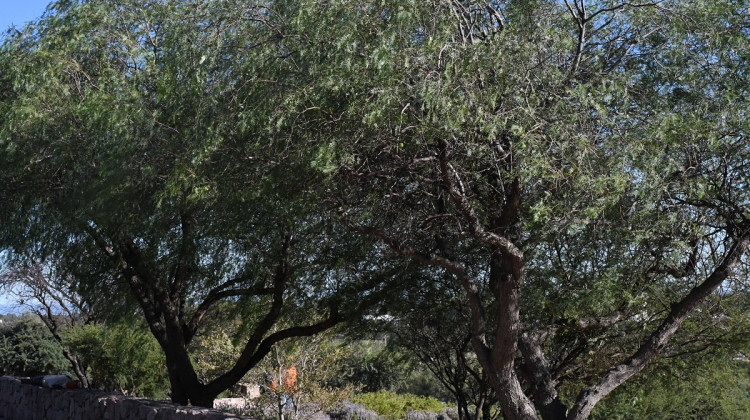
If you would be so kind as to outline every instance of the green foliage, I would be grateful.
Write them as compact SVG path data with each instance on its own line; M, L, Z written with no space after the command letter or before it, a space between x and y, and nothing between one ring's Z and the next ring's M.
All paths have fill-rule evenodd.
M88 325L73 327L67 330L64 340L69 347L78 354L81 361L89 369L92 382L95 386L132 395L158 399L163 399L168 389L167 374L163 355L155 339L143 327L127 323L120 323L103 326L97 325Z
M362 405L376 412L381 416L389 420L403 419L409 411L429 411L437 413L441 413L446 409L447 405L433 398L427 397L422 397L410 394L399 394L383 390L371 393L364 393L356 395L350 401Z
M214 330L208 333L198 335L191 344L191 352L194 367L199 378L202 382L206 383L222 374L230 369L241 351L232 341L228 334L229 332L226 327Z
M707 419L728 420L744 418L750 411L750 362L739 360L716 359L679 369L657 369L647 376L623 386L602 402L592 416L593 419L633 420L640 419Z
M347 344L351 350L350 354L341 362L344 370L340 379L341 384L351 384L366 392L374 392L382 390L394 391L408 386L406 383L414 369L414 359L405 348L387 344L387 335L377 339L367 338L351 339Z
M392 388L392 391L399 394L412 394L418 396L434 398L440 401L453 401L454 397L446 387L436 378L435 374L428 369L423 365L415 363L410 371L398 381L398 384Z
M480 406L488 411L497 401L490 388L487 377L471 349L470 341L466 329L459 327L467 324L470 317L466 304L457 288L449 283L439 282L427 282L404 292L407 296L403 302L389 305L390 313L397 318L398 322L384 322L382 327L393 334L392 343L404 348L418 363L414 363L404 386L398 387L396 391L436 397L442 400L455 402L463 417L470 417L470 406ZM420 275L427 276L427 272Z
M33 317L28 316L9 322L3 322L0 326L0 375L17 376L36 376L48 374L64 374L69 373L69 363L64 357L60 346L51 335L45 326Z
M148 1L106 2L94 1L57 1L43 18L4 39L0 51L0 166L4 168L0 176L0 192L0 248L13 261L43 260L90 304L114 318L142 313L171 362L174 388L189 383L191 397L210 399L190 366L187 346L197 331L219 332L210 325L202 326L206 313L226 311L243 315L242 326L234 330L233 341L266 338L273 323L333 319L334 307L349 318L358 315L361 292L382 286L375 280L394 278L361 256L373 252L370 241L348 235L323 202L322 174L310 162L330 159L303 136L292 141L277 133L279 112L291 122L301 102L286 105L287 93L306 83L295 60L283 51L295 51L297 40L278 33L297 13L297 2L197 1ZM218 377L218 367L202 366L201 377ZM269 347L254 345L259 357L245 358L257 363ZM247 365L231 372L236 381L252 366Z
M231 345L249 343L247 360L261 360L274 323L317 322L333 314L358 318L367 304L417 300L410 293L422 283L459 285L437 299L474 307L443 324L466 333L471 320L476 330L465 336L496 345L487 354L515 356L517 332L532 329L544 332L543 350L555 384L590 384L648 340L672 306L719 268L731 243L745 238L750 227L750 148L747 141L750 88L745 73L750 64L747 1L671 1L650 5L593 0L572 9L567 1L314 1L82 0L56 2L42 19L3 39L0 56L0 247L13 261L55 261L57 270L90 304L121 314L143 313L169 358L172 377L191 384L194 397L204 396L185 348L195 333L212 327L197 324L218 300L243 318ZM351 381L371 389L393 388L404 366L364 351ZM219 376L232 349L215 329L205 334L222 340L222 348L196 361L201 379ZM689 325L731 324L748 313L707 304ZM741 302L748 270L742 263L728 277L721 297ZM512 269L515 289L499 294L503 272ZM118 338L126 349L141 339L126 334ZM234 370L236 380L252 366ZM454 295L477 297L472 304ZM614 325L596 325L609 317Z
M353 356L354 348L342 344L334 335L328 333L311 337L301 338L275 346L270 356L245 377L248 382L258 384L262 389L260 397L252 401L254 408L244 415L265 418L281 418L282 413L285 418L302 419L319 412L329 412L337 409L361 387L351 383L342 382L341 378L345 375L348 367L347 363Z

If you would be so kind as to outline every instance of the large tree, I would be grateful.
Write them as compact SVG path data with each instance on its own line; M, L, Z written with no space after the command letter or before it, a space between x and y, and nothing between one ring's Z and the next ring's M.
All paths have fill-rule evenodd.
M708 302L743 291L750 226L747 126L748 6L743 1L637 3L613 1L401 1L132 1L60 1L44 20L9 38L0 54L0 166L0 210L5 222L0 238L18 256L55 257L91 292L129 289L166 354L175 401L205 404L225 385L238 378L284 336L317 332L360 310L386 290L392 299L403 294L383 280L417 265L424 281L448 278L460 286L471 317L465 330L506 418L585 419L599 400L640 371L664 350L679 351L678 328L687 321L698 325ZM207 310L222 297L236 302L248 312L249 336L243 355L228 373L205 385L198 381L185 349ZM268 335L275 320L303 313L310 322ZM738 314L712 308L713 318L727 325ZM586 380L567 395L572 376ZM334 210L345 229L331 220Z
M304 58L310 84L289 94L318 144L342 221L355 233L378 239L406 263L423 265L429 282L448 274L463 290L471 315L467 328L474 349L508 419L585 419L599 400L639 372L662 351L686 341L673 339L686 319L699 321L712 296L743 292L750 230L747 123L748 5L743 2L660 2L574 1L405 1L307 3L295 19L297 32L286 42ZM560 395L573 378L574 372L587 379L571 395ZM713 315L731 326L730 311ZM281 120L289 110L273 114Z
M215 396L235 383L281 340L320 332L358 314L378 299L384 278L393 276L375 257L378 252L333 223L327 210L316 205L321 175L310 163L316 157L276 136L276 125L266 117L284 104L284 93L297 82L298 62L283 46L280 18L285 4L241 1L92 1L56 1L41 19L6 37L0 52L0 168L0 214L3 221L0 244L16 268L36 262L53 268L90 305L107 304L126 312L138 308L165 355L173 402L210 406ZM215 309L243 314L235 339L245 344L231 368L208 381L200 381L191 362L188 345L198 332L216 327L203 321Z

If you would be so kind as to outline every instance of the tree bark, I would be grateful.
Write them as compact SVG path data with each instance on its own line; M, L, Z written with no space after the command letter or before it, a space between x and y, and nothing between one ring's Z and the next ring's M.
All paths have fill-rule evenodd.
M504 416L510 420L522 419L537 420L537 414L531 401L524 392L519 381L515 368L515 357L520 329L520 290L525 274L522 257L505 252L500 254L494 253L491 258L490 267L490 288L493 292L498 302L498 320L495 332L495 340L492 350L486 355L490 357L478 357L483 367L489 374L491 385L498 397Z
M526 331L520 335L519 345L524 361L524 369L529 372L533 390L533 397L534 403L543 420L562 420L566 418L567 407L560 401L557 391L552 384L552 380L547 361L542 350L539 335Z
M513 224L518 220L521 197L520 179L514 177L505 189L502 209L498 217L494 218L491 231L486 229L471 203L460 187L460 177L449 161L449 147L447 141L441 140L439 144L440 150L438 158L442 181L458 211L468 223L472 236L493 250L490 260L490 288L498 304L495 332L495 341L491 347L486 344L484 311L475 285L462 268L464 278L459 278L468 296L472 315L473 347L480 363L488 374L492 388L496 392L505 417L510 420L522 419L537 420L537 413L530 399L525 395L518 379L514 364L520 329L520 293L525 277L525 262L523 253L510 238L513 231Z

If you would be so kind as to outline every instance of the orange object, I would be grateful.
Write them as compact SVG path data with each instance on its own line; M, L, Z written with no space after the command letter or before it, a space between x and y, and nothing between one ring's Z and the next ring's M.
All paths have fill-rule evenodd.
M297 374L297 370L295 366L291 366L287 371L284 379L284 383L285 387L288 391L288 392L293 393L297 391L298 389L296 385Z
M296 385L297 375L297 370L295 366L291 366L282 375L281 379L281 383L282 387L281 392L286 393L294 393L298 391L298 386ZM278 384L276 378L271 380L270 388L272 392L277 392L277 388Z

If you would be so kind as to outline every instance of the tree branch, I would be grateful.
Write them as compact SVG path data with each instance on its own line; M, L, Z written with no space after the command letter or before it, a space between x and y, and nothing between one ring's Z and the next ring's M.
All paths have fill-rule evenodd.
M342 220L344 224L351 230L357 233L372 236L381 240L393 250L403 256L423 264L444 269L458 278L467 295L472 315L472 341L477 347L477 352L489 356L489 348L486 342L486 323L483 306L479 294L479 287L470 277L462 265L445 257L437 255L428 255L407 247L383 232L373 228L358 226L346 220Z
M83 223L82 227L92 238L99 249L112 261L119 267L120 271L128 284L131 290L135 295L143 311L146 319L152 332L163 348L167 343L166 331L161 320L162 312L161 308L156 306L146 293L147 287L139 277L135 271L104 237L104 236L88 223Z
M249 366L257 349L266 333L271 329L280 316L284 301L283 295L286 290L288 278L289 260L291 244L291 235L286 235L282 248L273 283L272 301L271 306L265 317L258 324L246 344L241 354L232 371L236 369L242 369L246 366Z
M248 296L269 295L274 293L274 289L259 285L255 287L236 289L225 289L239 281L234 280L223 284L211 290L194 312L190 320L185 326L185 338L188 344L197 331L199 324L209 309L217 302L227 297L240 296Z
M180 213L181 238L181 242L179 247L176 265L174 272L170 293L170 297L172 301L181 303L182 295L190 270L191 265L190 260L194 254L195 246L195 236L194 221L191 215L184 213ZM179 309L182 310L182 304Z
M519 342L519 347L524 360L524 368L530 373L533 390L534 402L543 420L561 420L565 419L567 408L561 401L555 388L553 385L548 363L541 346L541 334L527 331L520 333Z
M440 152L438 157L442 180L446 187L452 200L462 214L468 221L473 236L481 242L497 247L504 253L510 255L519 260L523 260L523 252L507 238L497 234L485 230L479 217L468 199L456 186L454 179L458 179L458 175L449 163L448 156L448 143L444 140L440 140Z
M590 415L591 411L596 404L618 386L642 370L649 361L662 350L688 315L728 278L736 265L740 262L750 243L750 233L747 226L740 237L733 242L724 259L702 283L695 287L684 297L678 302L672 304L669 314L660 325L632 356L622 363L614 367L597 382L582 389L573 407L568 415L569 420L585 419Z

